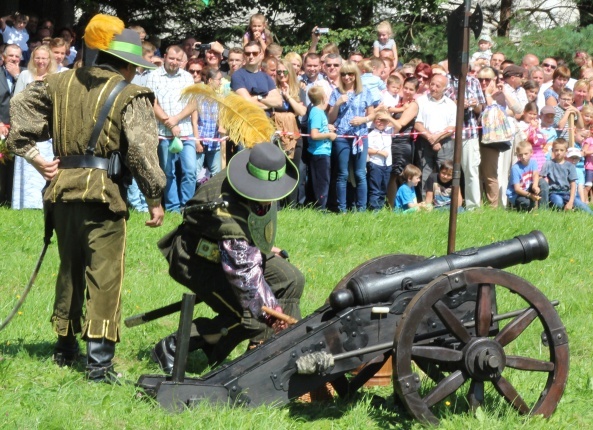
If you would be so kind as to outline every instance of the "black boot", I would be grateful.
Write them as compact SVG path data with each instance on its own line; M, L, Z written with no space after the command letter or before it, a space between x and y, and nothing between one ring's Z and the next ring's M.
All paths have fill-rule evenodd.
M75 335L69 330L67 336L59 336L54 348L54 352L52 358L55 363L60 367L71 366L77 361L80 356L79 351L79 345Z
M87 359L86 376L88 380L96 382L102 382L113 383L117 382L117 375L114 370L112 361L115 351L115 342L103 338L101 339L92 339L87 341Z
M170 376L173 370L177 339L177 334L175 333L169 336L164 338L157 343L151 352L151 357L154 362L158 364L162 371ZM189 342L188 353L199 349L203 349L206 343L201 336L191 336Z
M157 343L151 352L151 357L154 362L157 363L163 372L169 375L172 374L173 369L176 346L176 333L164 338Z

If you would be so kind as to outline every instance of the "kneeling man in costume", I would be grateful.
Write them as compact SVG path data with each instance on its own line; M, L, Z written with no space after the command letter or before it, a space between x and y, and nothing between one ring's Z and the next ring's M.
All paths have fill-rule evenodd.
M300 319L299 304L304 285L304 277L297 268L278 255L280 250L273 246L276 230L277 201L289 195L298 183L298 170L275 143L259 143L236 154L230 161L228 167L200 187L193 198L187 203L182 224L159 242L159 247L170 264L169 274L177 281L191 290L218 314L213 318L200 317L193 321L189 347L190 351L202 349L212 366L221 363L240 342L249 339L253 342L267 339L272 333L285 327L285 323L262 311L262 305ZM175 333L158 342L152 352L152 357L167 374L172 372L177 341Z

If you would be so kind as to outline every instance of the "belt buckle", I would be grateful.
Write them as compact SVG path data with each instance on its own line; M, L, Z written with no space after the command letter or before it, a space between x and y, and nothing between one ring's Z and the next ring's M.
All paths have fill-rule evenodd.
M218 247L218 244L202 238L199 242L196 250L196 254L201 257L206 259L214 263L220 263L221 260L220 251Z

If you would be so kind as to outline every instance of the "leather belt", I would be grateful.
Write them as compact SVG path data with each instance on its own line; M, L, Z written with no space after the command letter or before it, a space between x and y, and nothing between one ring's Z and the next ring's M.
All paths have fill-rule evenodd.
M64 156L59 158L60 162L58 166L61 169L86 168L93 168L97 169L108 170L109 163L109 159L95 156L91 155L74 155L70 156Z

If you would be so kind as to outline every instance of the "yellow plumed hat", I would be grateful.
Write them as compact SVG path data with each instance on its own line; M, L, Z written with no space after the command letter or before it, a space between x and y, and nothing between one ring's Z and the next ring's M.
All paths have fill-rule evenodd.
M150 69L155 68L154 64L150 63L142 57L142 45L138 33L133 30L126 29L122 20L113 16L102 14L96 14L89 22L85 30L84 38L86 46L91 49L96 49L113 55L135 65Z

